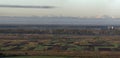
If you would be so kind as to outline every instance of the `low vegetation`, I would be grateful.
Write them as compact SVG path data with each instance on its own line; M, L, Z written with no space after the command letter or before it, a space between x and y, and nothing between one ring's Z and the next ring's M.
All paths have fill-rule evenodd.
M27 56L40 57L46 58L48 56L54 57L55 56L62 58L68 58L72 57L77 58L96 58L113 58L120 57L119 54L120 56L119 50L120 52L120 39L119 32L120 30L117 29L113 30L99 30L79 29L41 29L43 30L35 29L4 29L0 29L0 56L2 57L9 56L18 56L27 58ZM59 57L62 56L64 57ZM9 30L11 31L8 31Z

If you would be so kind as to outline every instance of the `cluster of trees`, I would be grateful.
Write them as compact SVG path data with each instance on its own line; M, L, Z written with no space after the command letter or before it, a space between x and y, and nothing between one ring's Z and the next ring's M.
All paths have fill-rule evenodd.
M73 34L78 35L120 35L120 30L119 29L111 30L103 30L89 29L28 29L30 30L26 29L0 29L0 33L6 33L4 34L8 33L15 34L13 33L18 34L70 34L75 35Z

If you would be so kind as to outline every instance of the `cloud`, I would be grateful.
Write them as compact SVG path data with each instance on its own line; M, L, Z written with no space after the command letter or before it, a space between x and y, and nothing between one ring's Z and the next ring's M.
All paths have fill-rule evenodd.
M11 8L41 8L46 9L57 8L54 6L31 6L19 5L0 5L0 7L4 7Z

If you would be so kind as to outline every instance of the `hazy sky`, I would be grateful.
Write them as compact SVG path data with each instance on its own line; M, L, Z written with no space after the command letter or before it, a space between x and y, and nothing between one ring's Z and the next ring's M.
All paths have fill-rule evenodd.
M15 16L47 16L45 15L50 16L54 15L59 16L84 16L91 17L103 15L107 15L116 17L120 17L120 0L0 0L0 5L17 5L28 6L26 5L31 6L54 6L55 8L46 9L42 8L18 8L8 7L10 8L4 7L0 7L0 15L3 16L10 16L8 15L12 16L10 15Z

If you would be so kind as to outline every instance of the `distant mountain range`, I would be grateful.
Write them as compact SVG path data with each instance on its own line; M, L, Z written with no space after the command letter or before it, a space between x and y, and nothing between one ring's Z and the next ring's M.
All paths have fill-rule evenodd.
M74 25L120 25L120 18L112 18L108 17L100 18L85 18L71 17L39 17L35 16L27 17L16 17L12 16L14 17L10 16L0 16L0 24L56 24L54 25L58 24L63 25L61 24Z

